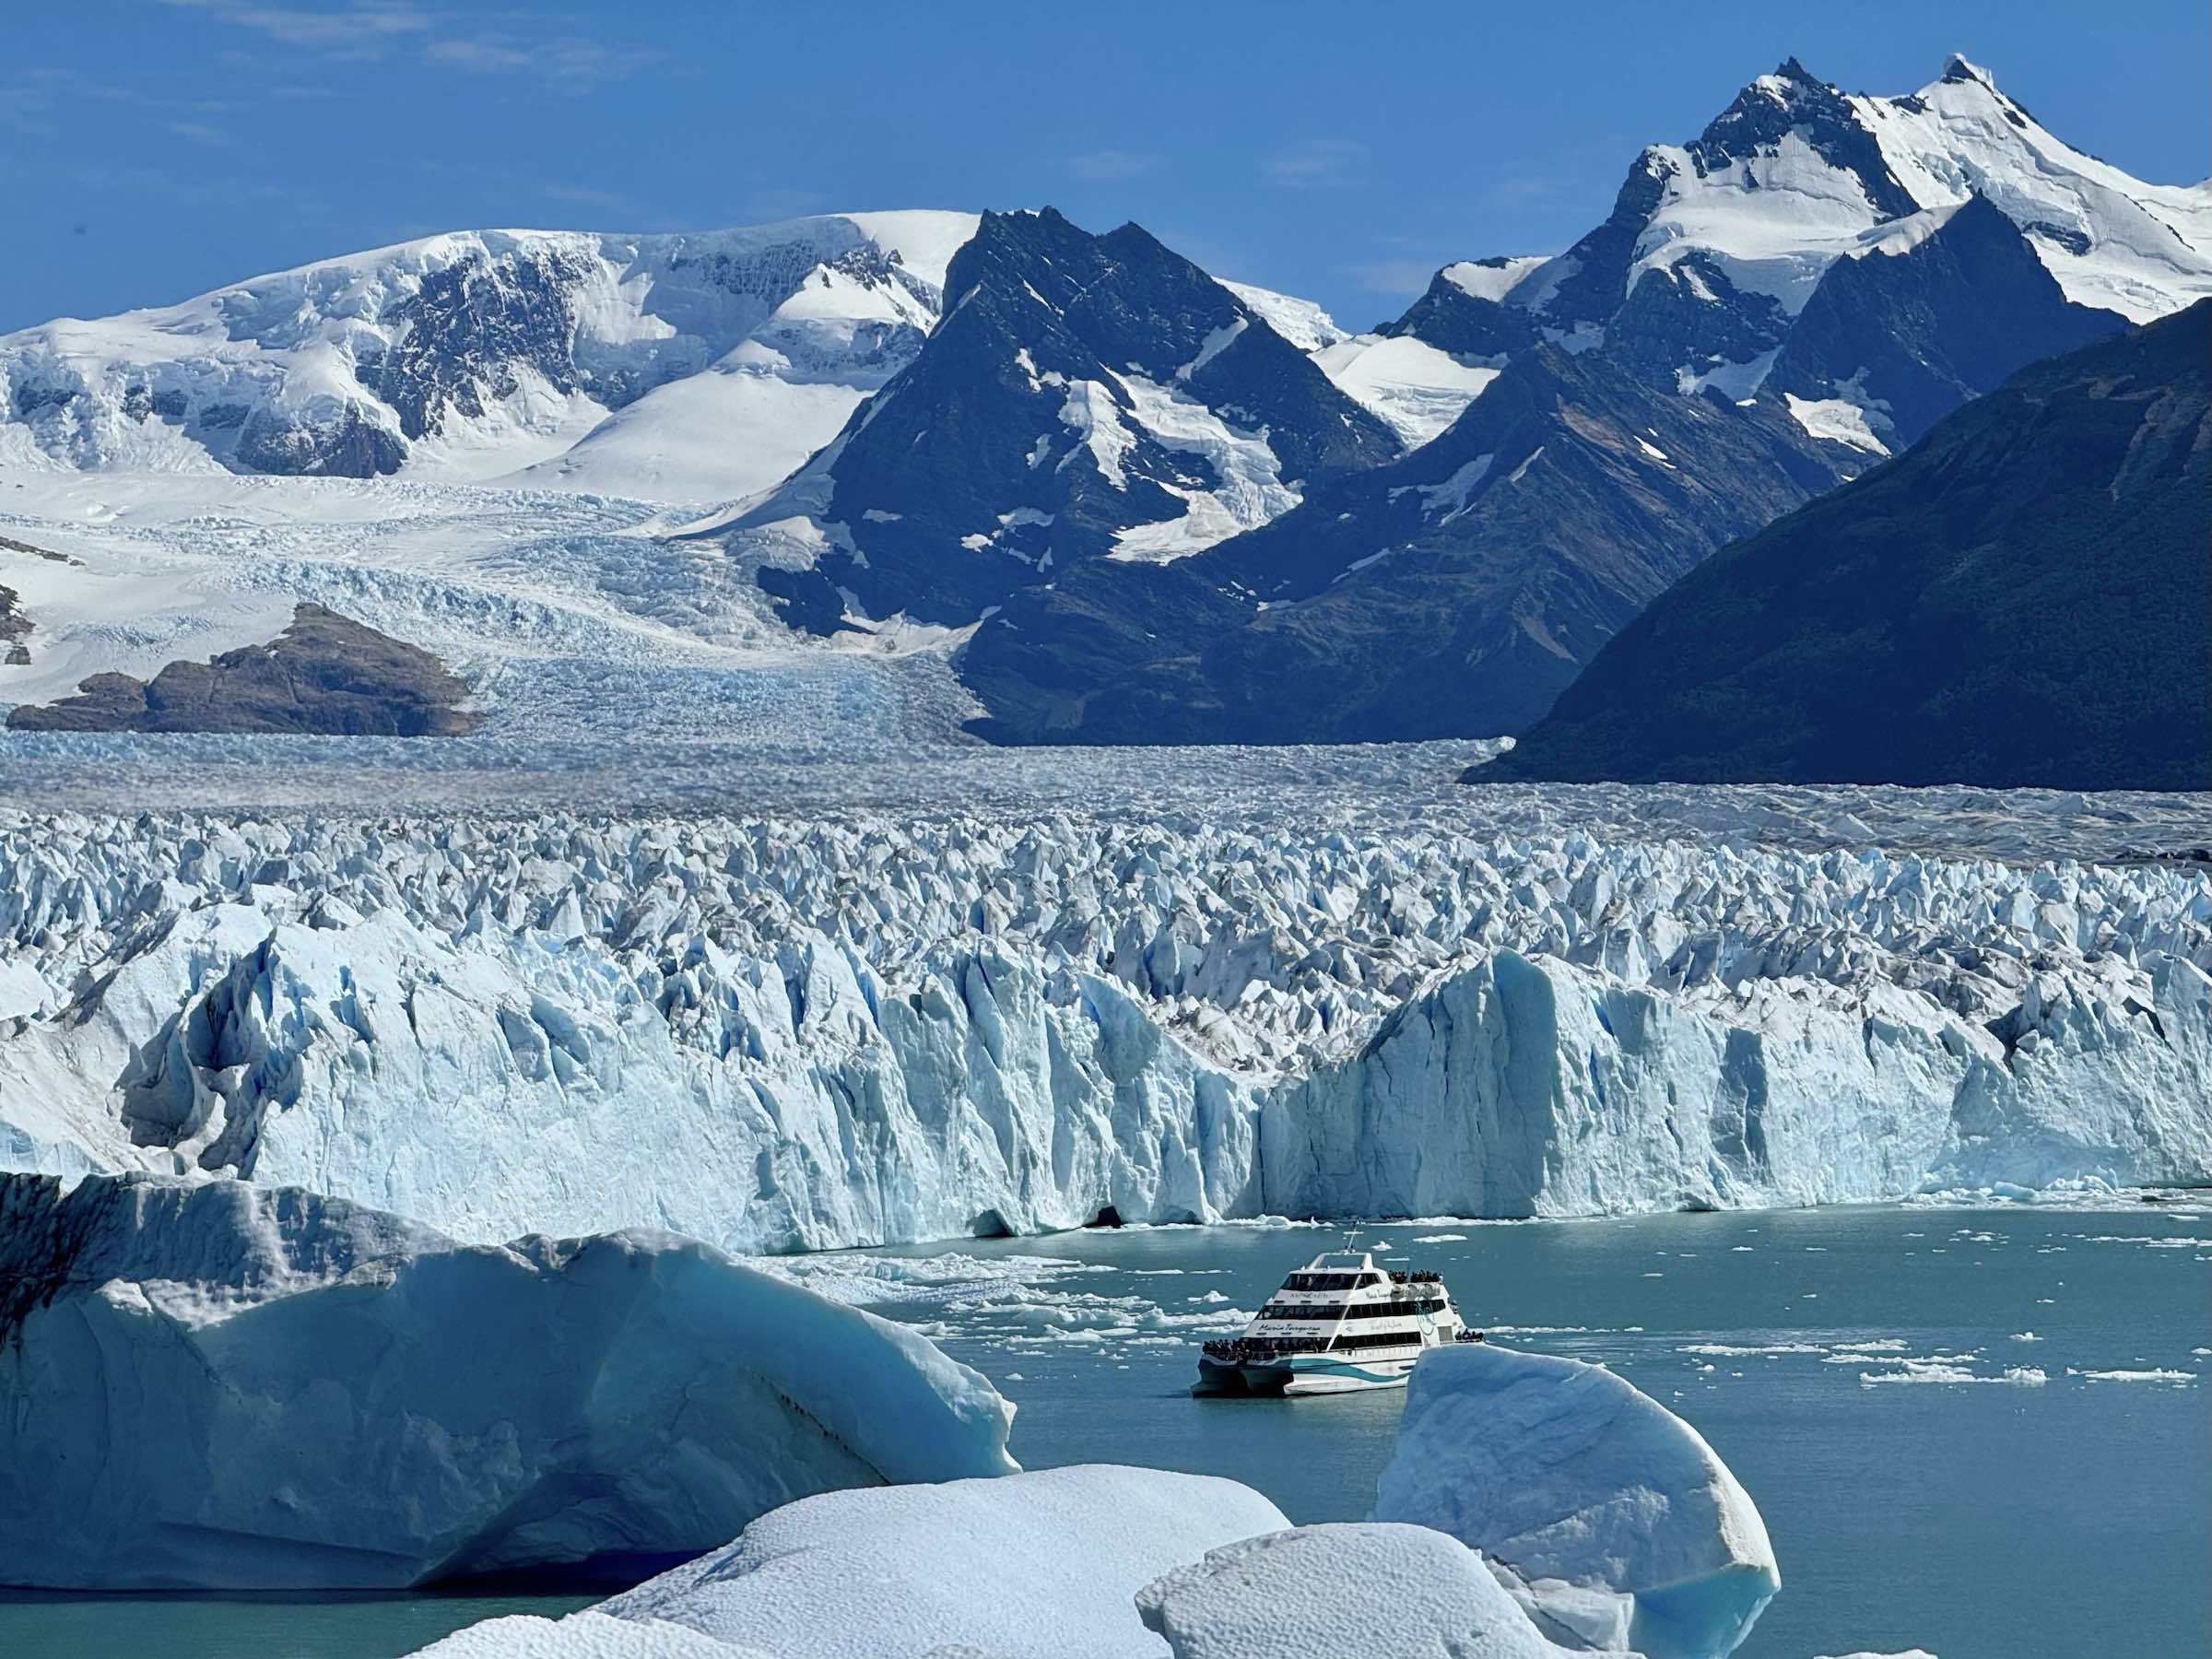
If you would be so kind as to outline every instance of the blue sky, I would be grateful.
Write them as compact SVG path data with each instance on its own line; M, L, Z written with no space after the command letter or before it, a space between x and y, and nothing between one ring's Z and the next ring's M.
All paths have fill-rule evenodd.
M1964 51L2060 135L2145 178L2185 182L2206 172L2207 8L2198 0L2095 6L1963 0L1501 6L1031 4L528 4L484 0L0 0L0 190L13 244L0 263L0 328L178 300L241 276L441 229L499 224L637 229L700 228L860 207L1055 206L1095 230L1133 218L1214 271L1316 298L1355 327L1394 314L1446 259L1559 249L1601 218L1641 145L1688 138L1751 77L1790 54L1846 89L1901 93L1936 77L1947 51Z

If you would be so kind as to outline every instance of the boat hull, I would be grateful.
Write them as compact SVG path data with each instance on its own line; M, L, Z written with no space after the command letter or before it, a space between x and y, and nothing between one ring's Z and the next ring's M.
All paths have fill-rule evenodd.
M1296 1397L1404 1387L1418 1355L1361 1361L1333 1354L1300 1354L1268 1362L1223 1363L1202 1357L1194 1394L1204 1395L1250 1395Z

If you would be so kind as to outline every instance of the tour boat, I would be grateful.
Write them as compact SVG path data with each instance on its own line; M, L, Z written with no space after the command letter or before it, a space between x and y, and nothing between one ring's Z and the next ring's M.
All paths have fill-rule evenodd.
M1440 1276L1434 1272L1387 1271L1377 1265L1371 1253L1349 1249L1320 1254L1291 1275L1238 1336L1205 1343L1194 1393L1307 1395L1402 1386L1423 1351L1459 1340L1479 1340L1463 1323Z

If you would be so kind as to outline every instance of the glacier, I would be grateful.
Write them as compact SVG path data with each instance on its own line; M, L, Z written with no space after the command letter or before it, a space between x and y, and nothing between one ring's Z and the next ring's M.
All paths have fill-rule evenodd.
M225 1179L89 1176L65 1190L56 1177L0 1175L0 1583L69 1589L393 1588L537 1566L626 1571L698 1553L790 1501L837 1488L1010 1476L1006 1442L1013 1408L980 1376L913 1333L663 1232L464 1246L418 1223L333 1197Z
M806 819L10 815L0 830L0 1165L29 1171L228 1171L398 1211L471 1241L660 1226L741 1252L816 1249L1133 1221L1204 1221L1257 1215L1535 1215L1881 1200L1934 1189L2212 1182L2212 883L2187 863L2041 863L1453 830L952 814L921 818L856 809Z
M1782 1583L1758 1508L1727 1467L1690 1425L1602 1366L1477 1342L1423 1355L1410 1380L1398 1439L1379 1484L1375 1518L1433 1527L1460 1540L1508 1572L1512 1589L1537 1620L1575 1647L1641 1653L1647 1659L1716 1659L1737 1647Z

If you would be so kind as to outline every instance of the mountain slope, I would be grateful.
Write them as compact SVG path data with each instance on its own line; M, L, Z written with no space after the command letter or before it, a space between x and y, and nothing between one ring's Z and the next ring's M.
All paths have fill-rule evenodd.
M1776 354L1763 387L1784 394L1802 424L1865 433L1868 449L1902 449L1961 403L1992 390L2028 363L2122 331L2126 321L2117 313L2071 302L2021 233L1984 197L1974 195L1955 208L1930 209L1896 223L1888 234L1830 265Z
M723 536L740 559L762 559L761 585L784 601L794 624L825 633L897 616L953 627L975 623L984 608L1088 561L1172 561L1289 510L1309 488L1395 457L1401 446L1387 425L1342 393L1252 304L1134 225L1095 237L1052 210L987 215L948 269L947 315L920 351L808 465L777 491L694 532Z
M1679 397L1614 371L1606 360L1539 347L1517 359L1445 433L1396 464L1340 480L1272 524L1159 573L1103 566L1012 598L964 647L959 671L992 712L975 729L1002 742L1355 741L1512 730L1536 717L1605 640L1712 548L1831 486L1853 460L1847 448L1812 439L1771 400L1743 408L1717 396Z
M478 479L528 468L527 483L690 500L726 499L772 485L834 433L853 407L912 357L938 315L946 262L976 223L962 213L894 213L826 217L741 229L636 238L567 231L460 231L258 277L175 306L89 322L65 320L0 337L0 465L26 468Z
M1704 563L1615 639L1514 751L1469 779L1946 782L2078 788L2212 789L2212 300L2182 313L2024 371L2000 391L1953 414L1908 453Z

